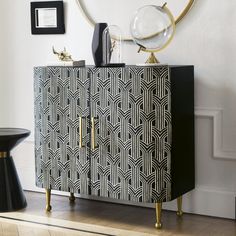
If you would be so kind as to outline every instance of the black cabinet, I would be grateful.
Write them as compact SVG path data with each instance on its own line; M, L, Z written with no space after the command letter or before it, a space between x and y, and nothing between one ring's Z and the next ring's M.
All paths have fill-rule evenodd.
M65 67L34 67L35 91L35 137L36 169L36 183L38 187L64 191L112 198L138 202L150 202L159 203L177 198L194 188L194 71L193 66L173 66L162 65L151 67L128 66L120 68L104 68L88 67L81 68Z

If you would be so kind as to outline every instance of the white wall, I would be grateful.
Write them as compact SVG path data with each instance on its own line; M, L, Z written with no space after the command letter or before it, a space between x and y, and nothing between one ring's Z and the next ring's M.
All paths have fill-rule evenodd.
M235 107L236 93L236 67L234 63L236 59L236 29L235 25L236 19L236 1L221 1L220 5L216 0L208 0L200 1L196 0L195 5L188 16L178 25L176 35L169 47L158 55L159 60L171 64L195 64L195 96L196 118L196 189L184 197L184 211L223 217L234 218L234 199L236 195L236 127L235 123L236 117ZM66 35L30 35L30 0L15 1L9 0L0 2L0 53L0 126L7 126L24 127L34 131L33 118L33 66L43 65L55 59L50 50L53 44L56 48L66 47L76 59L85 59L88 64L92 64L91 47L92 29L79 11L74 0L66 0ZM34 163L33 136L14 150L15 159L23 187L30 190L38 190L34 185ZM137 47L131 44L125 44L124 59L127 64L132 64L144 61L147 55L136 53ZM174 203L168 203L164 206L169 209L174 209ZM175 8L176 1L170 0ZM118 0L124 4L128 4L127 1ZM112 18L112 10L109 6L110 12ZM98 11L103 8L97 6ZM121 19L125 20L123 14Z

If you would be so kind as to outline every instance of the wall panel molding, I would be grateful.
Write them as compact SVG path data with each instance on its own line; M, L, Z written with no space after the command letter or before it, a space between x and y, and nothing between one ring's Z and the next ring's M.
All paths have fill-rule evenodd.
M223 109L219 108L207 108L195 107L195 117L199 119L203 119L208 118L212 119L213 125L213 135L212 133L213 141L213 158L217 159L232 160L236 160L236 150L227 150L223 148L223 134L222 130L223 120Z

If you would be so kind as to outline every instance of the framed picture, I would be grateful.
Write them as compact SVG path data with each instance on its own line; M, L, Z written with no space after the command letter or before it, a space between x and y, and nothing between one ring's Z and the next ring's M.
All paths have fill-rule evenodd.
M64 34L65 32L64 17L64 8L63 1L45 1L43 2L31 2L31 33L34 34Z

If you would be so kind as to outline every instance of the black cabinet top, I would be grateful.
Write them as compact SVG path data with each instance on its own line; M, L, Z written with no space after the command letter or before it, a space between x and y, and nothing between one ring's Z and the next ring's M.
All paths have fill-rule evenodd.
M35 66L35 68L45 68L49 67L58 68L126 68L131 67L140 68L144 68L161 67L166 67L164 66L173 67L183 67L194 66L192 65L174 65L164 64L161 64L157 65L127 65L124 67L97 67L93 65L87 65L84 67L69 66L57 65L38 66Z

